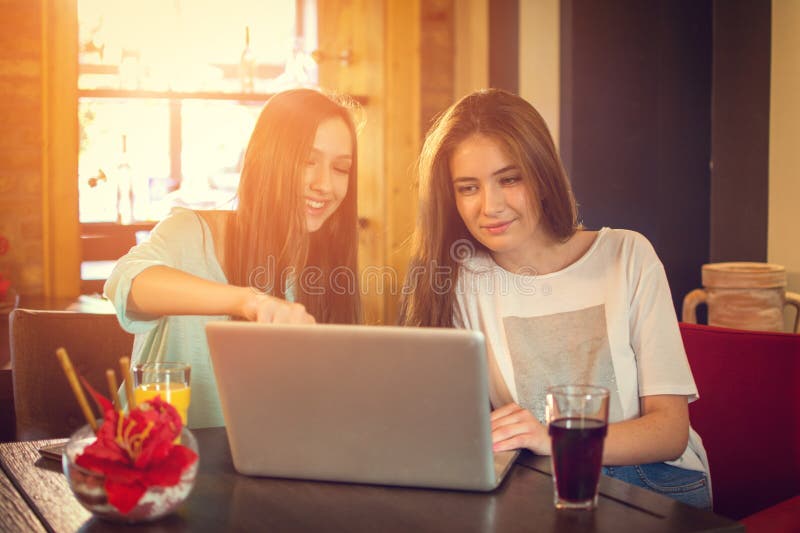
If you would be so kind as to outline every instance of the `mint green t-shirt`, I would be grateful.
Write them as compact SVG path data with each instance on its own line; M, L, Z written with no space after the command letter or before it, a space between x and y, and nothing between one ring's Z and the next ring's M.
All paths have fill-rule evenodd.
M117 262L104 287L104 294L113 302L121 327L135 336L131 359L133 364L177 361L191 363L191 400L188 416L188 427L193 428L223 426L224 422L204 328L206 323L213 320L228 320L229 316L165 316L157 318L139 316L125 308L133 279L146 268L160 265L174 268L202 278L226 284L227 279L217 259L211 232L204 219L192 210L177 207L152 230L148 240L134 247Z

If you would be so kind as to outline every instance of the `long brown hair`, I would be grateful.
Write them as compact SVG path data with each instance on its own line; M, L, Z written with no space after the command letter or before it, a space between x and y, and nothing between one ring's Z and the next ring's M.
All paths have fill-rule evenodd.
M400 317L401 324L416 326L452 327L454 323L455 290L464 250L486 250L466 228L457 210L449 166L451 155L459 144L472 135L480 134L499 142L520 169L532 203L531 208L539 211L541 223L552 238L563 241L570 238L578 228L576 206L569 182L546 124L540 114L523 98L498 89L486 89L467 95L447 109L434 123L428 133L421 152L418 165L419 187L418 219L412 245L412 257L403 292Z
M229 283L240 286L252 286L277 297L285 297L287 283L293 283L294 300L303 304L318 322L355 323L360 322L360 301L357 280L357 155L356 130L351 112L354 106L351 102L310 89L292 89L272 96L261 111L245 153L239 186L237 207L227 226L225 248L225 270ZM303 171L310 155L318 126L325 120L338 117L344 121L351 134L353 163L349 172L347 193L340 206L318 230L312 233L308 231L305 217ZM347 287L340 287L335 276L337 272L348 277Z

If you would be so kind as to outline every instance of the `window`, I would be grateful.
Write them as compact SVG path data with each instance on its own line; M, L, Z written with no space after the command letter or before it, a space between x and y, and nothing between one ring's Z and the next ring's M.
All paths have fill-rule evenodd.
M78 182L82 251L82 292L99 292L115 260L124 253L175 206L203 209L225 209L233 206L244 150L263 103L273 93L286 88L317 84L317 69L308 52L316 47L316 0L78 0L79 42L78 96L79 142Z
M137 0L79 0L79 210L81 223L133 224L161 219L175 205L206 209L230 207L237 186L242 154L264 100L279 89L316 83L316 66L307 52L315 47L315 28L316 9L314 0Z

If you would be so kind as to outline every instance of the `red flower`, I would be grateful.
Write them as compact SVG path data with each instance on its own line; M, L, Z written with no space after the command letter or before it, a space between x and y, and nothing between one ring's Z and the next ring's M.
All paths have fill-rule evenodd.
M11 284L10 280L4 278L2 273L0 273L0 301L3 301L6 297ZM9 247L9 242L7 238L3 236L0 236L0 255L4 255L8 251Z
M96 441L84 449L82 454L76 457L76 464L89 470L103 474L109 502L124 515L135 507L141 497L150 486L174 486L179 482L184 471L198 459L197 454L188 447L173 444L181 432L182 422L176 409L158 396L139 405L126 416L121 412L116 412L110 402L84 382L104 412L104 421L97 433Z
M10 288L11 284L10 280L4 278L3 274L0 272L0 301L3 301L6 297L9 288Z

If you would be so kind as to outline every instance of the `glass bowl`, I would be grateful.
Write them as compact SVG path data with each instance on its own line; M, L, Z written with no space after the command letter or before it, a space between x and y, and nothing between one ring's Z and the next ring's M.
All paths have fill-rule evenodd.
M186 469L178 483L171 487L153 486L149 487L129 513L123 514L115 507L109 503L105 488L105 475L85 469L75 463L75 459L85 448L96 440L95 435L90 426L86 425L73 433L67 442L62 460L62 467L71 489L76 498L83 507L100 518L113 521L130 523L152 521L167 515L177 509L186 499L192 490L196 477L199 459ZM198 453L197 441L191 432L184 426L180 439L181 444Z

